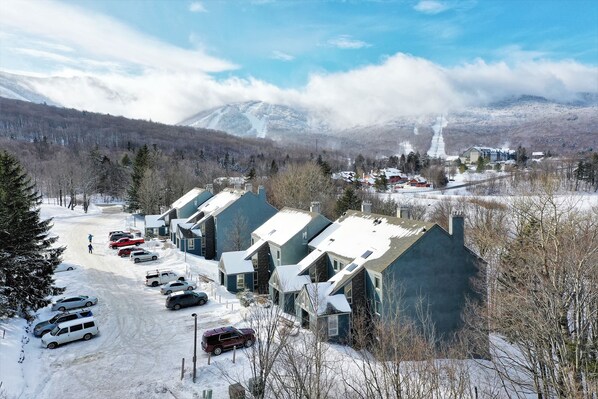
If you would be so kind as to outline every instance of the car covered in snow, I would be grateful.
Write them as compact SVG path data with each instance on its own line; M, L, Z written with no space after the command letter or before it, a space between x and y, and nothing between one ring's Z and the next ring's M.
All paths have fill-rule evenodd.
M85 307L89 307L96 304L98 300L96 297L86 296L72 296L58 299L53 305L52 303L51 311L64 311L69 309L73 309Z
M54 272L72 271L73 270L76 268L75 265L67 263L61 263L54 268Z
M180 291L190 291L195 289L196 288L192 283L185 281L174 281L172 282L166 283L160 290L162 294L167 295L173 293L171 292Z
M35 325L33 332L35 337L40 337L47 333L51 331L60 323L61 323L82 318L89 317L93 315L90 310L78 310L80 311L66 312L60 313L56 315L50 319L39 323Z

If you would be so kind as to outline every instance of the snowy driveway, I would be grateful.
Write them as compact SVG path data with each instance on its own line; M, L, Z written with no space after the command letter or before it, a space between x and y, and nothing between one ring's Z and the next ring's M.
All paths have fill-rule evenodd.
M209 284L200 284L198 289L206 291L211 298L207 305L172 311L165 308L165 296L160 294L159 288L145 287L144 280L146 271L158 268L168 268L182 274L186 271L183 254L173 249L163 249L160 242L156 248L161 257L157 262L134 264L127 259L121 259L107 245L108 231L126 228L127 213L104 214L55 217L53 233L60 236L59 244L67 246L63 261L80 266L75 270L56 274L57 286L66 286L65 295L78 294L98 296L100 302L91 308L98 322L100 334L89 341L80 341L61 346L54 350L42 348L40 340L29 334L30 342L25 345L25 360L22 364L22 378L24 385L18 398L118 398L161 397L170 392L166 397L192 397L192 391L204 388L223 388L222 383L215 380L208 365L194 387L180 382L181 359L186 357L186 369L189 374L193 350L193 312L198 313L198 341L204 330L224 325L238 325L240 318L239 306L230 311L225 304L226 300L234 301L233 297L225 297L222 304L212 298ZM200 271L204 274L215 275L216 263L188 256L190 270ZM207 365L207 354L203 353L198 342L198 366ZM94 254L87 253L87 236L90 232L93 236ZM40 319L48 319L52 314L48 308L40 312ZM226 354L218 359L228 360Z

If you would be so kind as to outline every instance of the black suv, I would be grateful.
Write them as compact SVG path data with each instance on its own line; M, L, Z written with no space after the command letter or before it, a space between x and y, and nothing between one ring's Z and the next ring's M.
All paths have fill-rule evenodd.
M56 326L60 323L77 319L82 318L89 317L93 315L91 311L87 310L81 310L77 311L71 312L66 312L60 313L56 315L49 320L38 323L34 328L33 334L37 337L40 337L49 332Z
M192 306L203 305L208 302L208 297L206 293L202 292L195 292L181 291L170 294L167 296L165 306L170 309L179 310L180 308Z
M251 347L255 341L255 331L250 328L244 328L238 329L231 326L212 329L203 333L201 346L203 350L216 356L221 354L222 351L231 349L235 347L239 348L244 347Z

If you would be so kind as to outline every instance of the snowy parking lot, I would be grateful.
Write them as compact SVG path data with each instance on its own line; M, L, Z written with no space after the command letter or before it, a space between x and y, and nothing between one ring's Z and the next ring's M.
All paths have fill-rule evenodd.
M215 394L228 392L228 385L214 375L217 362L232 362L232 353L225 353L207 365L208 356L200 347L201 335L205 330L226 325L243 326L242 309L234 296L215 284L203 282L197 278L199 274L215 279L218 263L189 255L185 255L162 242L150 241L143 245L160 254L158 261L134 264L127 258L119 258L114 250L108 248L108 231L127 228L131 220L130 216L117 210L94 208L88 215L51 205L42 205L42 218L55 217L52 233L60 236L59 244L67 247L63 257L64 262L75 266L75 270L56 273L56 285L67 289L63 295L95 295L99 300L97 305L91 307L101 333L89 341L80 341L67 344L52 350L42 347L40 339L33 336L24 321L15 318L1 325L0 354L2 358L0 397L4 394L9 398L75 398L194 397L194 392L201 393L203 389L213 389ZM198 282L198 291L205 291L210 299L207 305L172 311L165 308L165 298L158 287L147 287L144 283L146 271L158 269L172 270ZM196 384L191 383L190 375L192 366L194 327L193 312L198 313L198 370ZM39 311L33 325L54 315L49 306ZM93 234L93 254L87 253L88 234ZM237 354L235 367L242 368L247 359ZM185 358L185 379L180 380L182 358Z

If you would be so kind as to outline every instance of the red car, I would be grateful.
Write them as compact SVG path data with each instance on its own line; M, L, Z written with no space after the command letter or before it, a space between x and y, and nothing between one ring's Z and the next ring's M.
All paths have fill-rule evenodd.
M144 243L144 239L142 238L133 238L125 237L119 239L115 241L110 242L109 246L114 249L121 247L127 246L131 246L140 244Z
M119 249L118 253L118 256L123 257L129 257L131 253L131 252L136 251L143 250L143 248L137 247L125 247L127 248L123 248Z
M255 331L250 328L245 328L237 329L231 326L212 329L203 333L201 346L203 350L216 356L220 355L223 351L231 349L234 347L240 348L245 347L251 347L255 342Z

